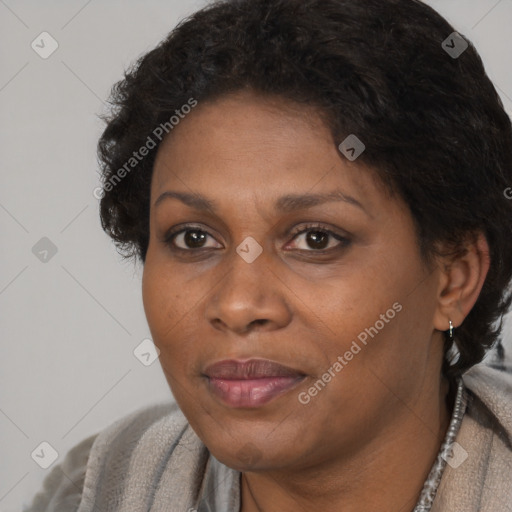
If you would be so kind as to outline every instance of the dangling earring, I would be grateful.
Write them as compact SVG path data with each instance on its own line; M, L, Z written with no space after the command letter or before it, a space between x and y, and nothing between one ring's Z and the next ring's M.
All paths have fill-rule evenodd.
M451 320L449 320L449 326L448 337L450 342L453 342L454 338L453 331L454 331L453 326L453 324Z

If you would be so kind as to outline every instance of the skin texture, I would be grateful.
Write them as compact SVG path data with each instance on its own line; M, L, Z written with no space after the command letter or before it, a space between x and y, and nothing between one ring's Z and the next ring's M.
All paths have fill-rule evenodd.
M173 394L193 428L214 456L226 465L242 471L242 511L322 511L412 510L447 430L450 412L446 402L448 384L441 376L443 335L451 319L457 328L476 301L488 268L487 245L482 235L455 261L439 259L427 267L420 254L411 214L400 198L390 196L371 171L341 155L329 131L313 108L300 107L280 98L268 98L246 91L201 104L176 127L158 150L151 190L150 240L143 276L143 302L154 342L160 350L160 362ZM214 361L254 358L267 358L307 374L296 388L255 409L234 409L212 395L202 371ZM298 400L350 347L360 333L374 324L397 302L403 307L323 388L305 405ZM294 211L277 212L273 205L283 195L327 193L337 189L359 202L333 201ZM155 205L162 192L198 193L217 203L217 210L197 210L169 196ZM177 249L166 235L171 228L185 229L185 223L193 224L191 231L207 233L200 250L186 243L183 233L174 239ZM248 264L235 250L250 235L264 250L254 262ZM341 243L331 235L325 239L323 255L310 237L321 228L348 239Z

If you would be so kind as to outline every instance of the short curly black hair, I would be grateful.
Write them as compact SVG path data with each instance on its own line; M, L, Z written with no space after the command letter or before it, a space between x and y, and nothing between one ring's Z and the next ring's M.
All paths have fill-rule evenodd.
M512 184L512 129L510 120L474 46L463 36L454 35L455 29L432 8L416 0L219 0L182 21L157 47L141 58L112 89L107 125L98 146L102 178L100 213L102 225L124 256L145 260L149 239L150 182L156 153L162 138L194 104L248 88L266 95L277 95L300 104L314 106L324 117L338 143L350 134L357 134L367 147L359 158L408 204L418 232L419 245L427 261L435 253L438 242L448 242L455 250L463 248L468 237L483 231L490 246L491 267L476 304L456 332L457 360L449 360L450 343L446 342L443 372L450 376L459 375L484 358L486 351L499 341L503 317L512 302L509 286L512 275L512 203L505 192Z

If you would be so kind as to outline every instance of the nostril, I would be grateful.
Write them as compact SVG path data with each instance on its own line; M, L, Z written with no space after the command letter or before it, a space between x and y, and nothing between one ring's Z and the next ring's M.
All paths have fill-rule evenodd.
M266 319L259 319L252 321L251 324L259 325L263 325L267 323L269 321Z

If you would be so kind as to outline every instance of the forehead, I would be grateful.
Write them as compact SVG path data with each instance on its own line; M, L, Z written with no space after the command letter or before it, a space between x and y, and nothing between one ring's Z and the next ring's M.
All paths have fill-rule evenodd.
M262 200L285 194L324 193L340 187L348 195L366 196L366 202L372 202L371 196L377 193L374 173L355 162L350 162L341 154L328 126L324 122L319 112L313 107L299 105L280 98L269 98L246 92L242 92L224 97L213 102L200 103L170 134L160 146L155 163L152 185L152 202L168 188L177 189L188 192L200 191L205 195L218 195L221 191L223 196L249 200L257 194Z

